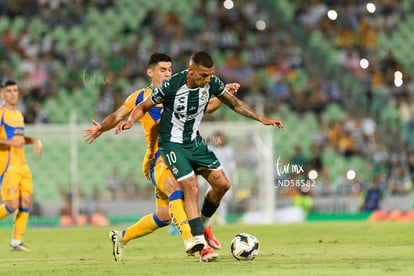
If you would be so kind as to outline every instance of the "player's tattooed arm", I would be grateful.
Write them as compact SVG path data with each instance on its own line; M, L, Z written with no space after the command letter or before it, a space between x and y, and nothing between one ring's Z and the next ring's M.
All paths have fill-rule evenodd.
M276 126L283 131L285 128L283 124L280 120L267 118L257 113L257 112L244 102L229 93L225 93L218 97L223 103L227 105L236 112L248 118L250 118L260 122L265 125L269 125Z
M258 114L249 106L247 104L231 94L232 93L225 93L219 97L220 100L227 105L236 112L244 116L255 120L260 121L261 116Z

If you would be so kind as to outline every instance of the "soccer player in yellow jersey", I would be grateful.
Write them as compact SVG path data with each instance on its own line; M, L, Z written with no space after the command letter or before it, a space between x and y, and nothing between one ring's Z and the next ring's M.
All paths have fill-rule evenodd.
M32 175L28 165L25 159L24 144L34 144L34 155L41 155L42 147L40 140L33 138L24 136L24 121L22 113L16 107L19 100L19 90L16 82L8 80L1 86L1 96L4 103L0 107L0 167L1 173L0 177L1 195L3 203L0 206L0 220L15 212L12 238L10 246L10 250L15 251L30 251L30 249L22 243L23 235L27 226L28 221L33 189Z
M142 118L141 123L145 133L147 145L147 151L142 165L145 176L154 184L156 199L156 210L155 214L149 214L143 217L133 225L122 231L113 230L108 234L113 243L113 254L116 261L121 260L124 247L128 241L148 234L161 227L168 225L172 220L179 230L184 241L186 253L191 255L201 250L200 261L211 261L217 258L218 255L205 245L204 236L195 236L193 237L184 208L183 201L183 193L177 182L165 164L158 151L158 132L157 123L161 117L162 105L157 105L152 109ZM172 59L167 55L159 53L154 53L150 58L147 65L147 73L152 82L150 87L133 92L119 109L109 115L100 123L93 121L94 127L85 130L84 135L85 142L91 143L104 132L113 128L121 121L125 119L139 103L143 101L151 92L153 88L159 85L163 81L170 78L172 73ZM218 99L211 101L208 108L209 113L215 110L222 104Z

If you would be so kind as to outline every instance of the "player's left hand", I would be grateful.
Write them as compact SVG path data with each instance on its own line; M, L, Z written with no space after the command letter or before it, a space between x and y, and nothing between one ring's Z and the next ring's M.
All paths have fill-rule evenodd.
M37 156L41 154L42 152L42 144L40 140L39 139L35 139L33 142L34 150L34 154Z
M132 126L131 122L129 121L122 121L118 123L115 128L115 134L119 134L123 131L131 128Z
M285 130L285 128L283 124L280 120L264 118L261 119L263 120L261 120L264 125L268 125L277 126L279 129L284 130Z

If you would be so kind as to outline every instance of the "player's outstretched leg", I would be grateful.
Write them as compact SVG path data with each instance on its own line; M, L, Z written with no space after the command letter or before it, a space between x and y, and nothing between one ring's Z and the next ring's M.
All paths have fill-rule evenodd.
M121 261L122 259L124 249L126 245L126 244L122 239L122 231L115 230L111 230L108 234L108 238L112 241L113 249L113 254L115 261Z

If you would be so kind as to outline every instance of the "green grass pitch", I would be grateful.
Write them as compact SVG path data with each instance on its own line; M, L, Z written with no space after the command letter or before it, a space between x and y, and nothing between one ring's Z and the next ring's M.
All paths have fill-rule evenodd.
M383 222L379 223L357 222L309 222L301 224L259 226L237 224L225 226L216 226L213 231L223 244L218 261L213 263L200 263L197 257L185 257L183 244L179 236L170 236L167 228L161 229L150 235L131 241L126 248L123 262L117 263L113 260L111 244L106 236L109 229L121 229L126 226L110 227L42 228L28 227L24 242L32 248L32 252L10 252L8 248L11 232L10 228L0 228L0 275L198 275L361 275L414 275L414 224L401 222ZM237 261L230 254L229 245L233 235L240 232L248 232L258 237L260 244L259 256L254 261Z

